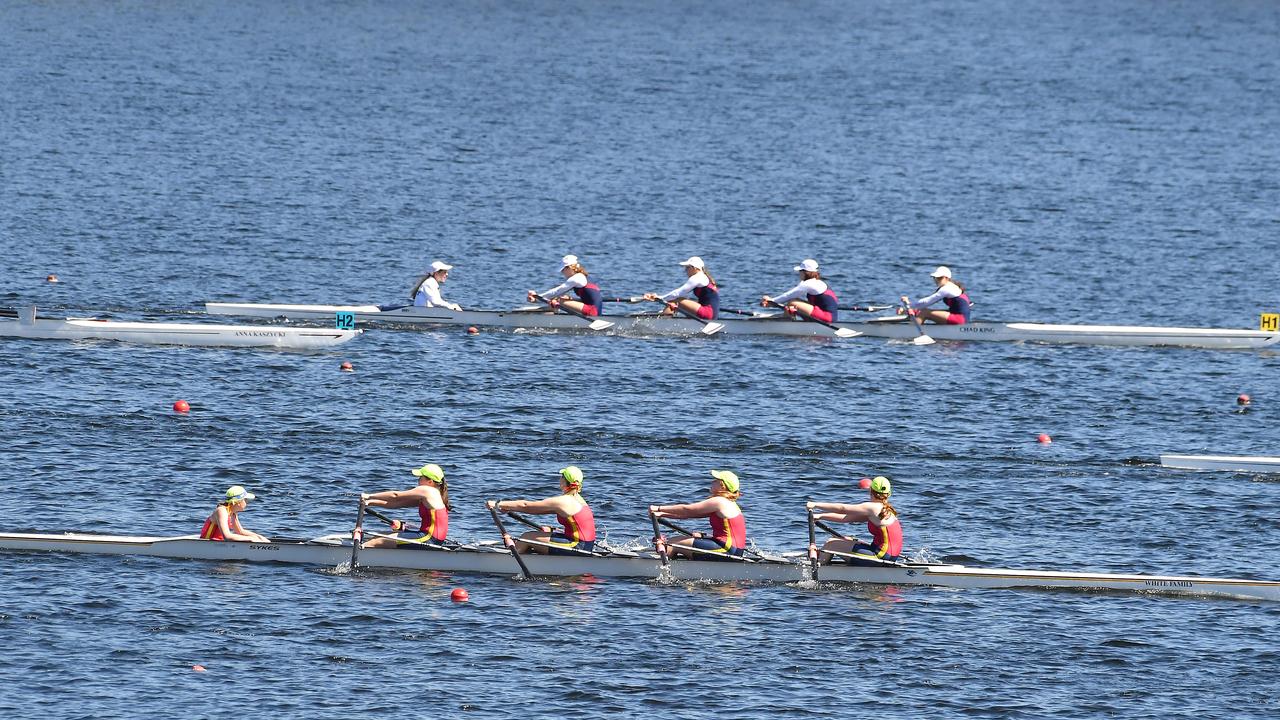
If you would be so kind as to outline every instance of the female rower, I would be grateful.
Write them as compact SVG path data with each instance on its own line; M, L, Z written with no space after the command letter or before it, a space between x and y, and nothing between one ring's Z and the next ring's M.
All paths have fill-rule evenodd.
M741 496L739 479L732 471L716 470L710 473L714 479L710 487L710 497L696 503L673 505L651 505L649 509L654 517L685 518L709 518L712 538L704 537L702 533L696 533L692 536L679 536L667 543L669 555L702 560L725 560L729 557L742 558L746 544L745 519L736 501Z
M962 284L953 280L951 270L945 266L938 266L931 274L938 288L933 294L912 302L904 296L903 300L907 307L898 309L898 314L914 312L922 322L927 320L939 324L958 325L970 322L971 302ZM946 309L923 310L940 300L944 302Z
M562 258L561 275L566 278L565 282L540 294L542 299L550 301L553 307L562 304L567 308L589 316L599 316L603 310L603 296L598 286L588 280L588 273L575 255L567 255ZM556 300L561 296L572 290L579 299ZM528 301L533 302L539 300L539 294L531 289L528 293Z
M445 544L448 530L448 514L451 507L448 496L448 488L443 469L435 464L427 464L410 472L419 479L417 486L406 490L362 494L362 499L368 507L400 508L417 507L421 523L417 530L405 530L405 523L397 521L391 526L393 537L376 538L364 543L362 547L392 547L407 543L441 546Z
M524 512L532 514L555 514L564 530L554 532L549 528L526 533L516 540L517 552L559 555L578 555L593 552L596 536L593 512L581 495L584 474L577 466L568 466L559 471L560 494L540 501L520 500L506 500L490 505L500 512Z
M440 284L446 281L450 271L454 267L436 259L431 263L430 271L421 281L412 294L414 306L425 307L443 307L458 311L463 310L459 305L444 300L441 295Z
M833 556L830 551L853 554L866 557L865 564L875 564L876 560L896 562L902 553L903 537L897 511L890 503L891 483L887 477L877 476L871 480L868 487L870 500L859 504L840 504L807 502L806 509L819 511L813 515L815 519L849 523L866 522L871 538L870 543L857 539L845 539L833 538L825 543L819 555L819 561L824 564L830 562ZM845 558L851 564L859 564L859 558Z
M800 276L801 282L785 293L776 297L762 296L761 305L766 308L771 304L783 306L789 314L799 313L807 318L828 322L836 322L838 315L838 299L826 282L822 280L817 261L812 259L804 259L801 264L793 268ZM803 296L806 300L799 300Z
M677 306L688 313L704 320L714 320L718 318L719 308L719 294L717 285L706 269L704 262L700 257L694 256L679 264L686 268L687 281L676 289L665 294L646 293L643 298L650 301L659 301L667 303L666 315L673 314Z
M207 518L201 530L200 537L207 540L222 541L226 540L270 543L268 538L243 527L239 519L239 513L246 509L248 501L257 497L241 486L237 485L229 488L225 494L225 498Z

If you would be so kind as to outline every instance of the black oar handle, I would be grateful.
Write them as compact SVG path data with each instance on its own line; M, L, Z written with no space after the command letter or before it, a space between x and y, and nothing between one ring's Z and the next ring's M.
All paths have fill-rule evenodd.
M650 511L650 515L654 535L653 541L660 560L663 567L669 566L669 559L666 548L665 540L662 536L659 526L659 518Z
M358 559L361 548L363 536L363 519L367 509L363 495L359 500L358 505L358 512L355 524L352 533L352 551L350 565L352 572L358 567Z
M809 543L808 552L808 556L810 560L810 568L811 580L818 581L819 559L816 542L815 521L813 510L807 510L808 520L808 537Z

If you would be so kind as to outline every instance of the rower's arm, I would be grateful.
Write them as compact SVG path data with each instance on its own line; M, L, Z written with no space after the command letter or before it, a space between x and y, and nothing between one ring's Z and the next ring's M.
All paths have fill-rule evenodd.
M386 491L370 494L364 499L367 505L373 507L400 508L409 507L417 504L426 497L421 486L409 490L397 491Z
M550 498L538 501L520 500L505 500L500 503L499 511L513 511L534 514L554 514L563 508L559 498Z
M716 501L720 498L712 497L696 503L656 506L655 514L661 517L669 517L679 519L697 518L706 517L716 512L720 507Z

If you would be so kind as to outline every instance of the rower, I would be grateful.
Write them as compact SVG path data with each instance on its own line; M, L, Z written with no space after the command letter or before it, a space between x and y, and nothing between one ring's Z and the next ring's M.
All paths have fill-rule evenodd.
M418 478L417 486L406 490L362 494L361 498L368 507L399 508L417 507L421 522L418 530L406 530L404 521L394 521L391 528L393 537L382 537L367 541L361 546L366 548L383 547L395 547L401 544L419 544L443 547L447 537L450 505L445 474L439 465L427 464L409 471Z
M240 524L239 513L247 508L248 501L257 498L254 494L247 491L243 486L235 485L226 490L224 499L207 518L200 533L202 539L216 541L237 541L270 543L267 537L248 530Z
M705 264L699 256L693 256L680 263L686 269L687 281L679 287L665 294L647 293L643 296L645 300L667 302L667 308L664 314L672 315L678 305L683 310L704 320L716 320L719 312L719 294L717 285L706 269Z
M746 546L745 518L736 501L740 496L740 481L735 473L725 470L713 470L709 497L696 503L672 505L653 505L648 509L654 517L684 518L708 518L711 526L711 538L706 537L701 533L694 533L693 537L681 535L667 542L668 553L673 557L682 556L699 560L725 560L742 557ZM696 552L689 548L695 548L703 552Z
M930 274L937 286L937 290L932 294L913 302L904 297L905 308L898 308L898 314L914 313L922 321L931 321L938 324L959 325L970 322L971 302L963 285L953 280L951 270L945 266L939 266ZM944 302L946 309L923 310L940 300Z
M785 293L774 297L766 295L761 297L761 305L765 307L774 304L785 307L787 314L799 314L809 319L832 323L838 320L838 299L826 282L822 280L817 261L813 259L804 259L801 264L792 268L800 275L800 283ZM805 300L799 300L803 296Z
M584 475L581 469L575 466L569 466L559 470L559 482L561 494L538 501L522 500L505 500L491 506L502 513L519 512L534 514L555 514L564 530L554 532L548 527L526 533L516 540L516 552L558 555L579 555L593 551L596 538L593 512L581 495Z
M575 255L567 255L562 258L561 275L566 278L565 282L540 294L541 299L548 300L553 308L560 305L588 316L599 316L603 310L603 296L598 286L588 279L588 273ZM567 299L561 300L556 299L571 291L578 296L578 300ZM528 293L528 301L533 302L539 300L539 294L531 289Z
M446 281L450 271L454 267L436 259L431 264L429 273L424 277L416 288L412 296L414 306L423 307L443 307L458 311L463 310L459 305L444 300L441 295L440 284Z
M860 557L842 557L847 563L855 565L877 565L884 561L897 562L902 552L903 538L897 510L890 504L891 484L889 478L878 476L871 480L868 489L871 500L857 504L842 504L807 502L806 509L819 511L814 514L814 519L846 523L865 522L872 539L870 543L854 538L847 539L833 538L825 543L819 554L819 562L826 564L834 557L831 552L849 553Z

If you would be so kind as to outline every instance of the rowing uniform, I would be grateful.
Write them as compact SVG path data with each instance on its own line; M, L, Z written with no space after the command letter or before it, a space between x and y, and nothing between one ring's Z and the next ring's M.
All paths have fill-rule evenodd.
M946 324L951 325L961 325L970 321L971 309L971 300L955 283L948 281L932 294L911 303L912 309L922 309L942 299L949 312Z
M217 513L216 509L206 520L202 528L200 535L201 539L217 541L225 541L226 539L221 530L217 521Z
M788 302L804 296L806 301L813 306L813 318L829 322L836 322L838 317L838 298L825 281L817 278L811 278L803 281L787 292L771 299L777 304L784 305Z
M567 279L564 283L541 294L543 298L550 300L572 291L583 304L582 314L593 316L599 316L603 310L603 296L598 286L594 283L589 281L585 273L576 273Z
M448 509L444 507L438 508L431 508L426 502L419 502L418 509L421 522L420 527L417 531L403 532L397 535L397 541L403 543L437 545L443 545L447 536L448 528Z
M870 544L859 541L852 550L853 554L872 556L880 560L892 562L898 561L902 552L903 542L901 525L895 515L892 522L882 527L869 520L866 525L872 540ZM857 564L857 559L850 559L853 564Z
M593 552L596 535L593 512L578 493L571 496L581 504L579 510L569 517L557 515L557 519L563 527L562 531L551 532L547 541L555 547L549 548L549 553L555 555L576 555L581 553L573 551Z
M414 296L414 306L423 307L443 307L458 311L462 309L459 305L447 301L442 298L439 283L434 276L428 275L419 286Z
M746 544L745 517L739 510L739 514L731 518L725 518L714 512L706 516L710 522L712 530L712 538L693 538L693 547L713 553L720 553L728 556L742 557ZM713 560L724 559L708 553L700 552L693 555L694 559Z
M665 302L671 302L683 297L689 296L698 302L700 306L696 313L697 317L706 320L713 320L718 318L719 306L719 297L718 288L705 272L699 271L687 279L685 283L676 289L658 297Z

